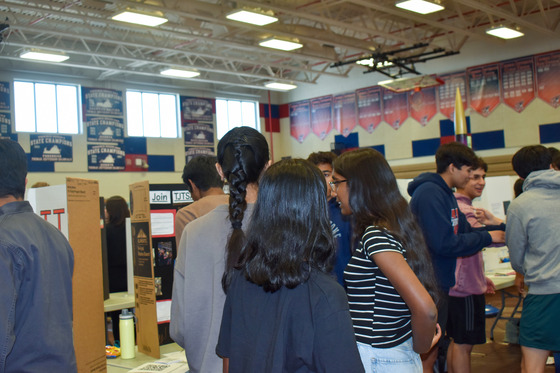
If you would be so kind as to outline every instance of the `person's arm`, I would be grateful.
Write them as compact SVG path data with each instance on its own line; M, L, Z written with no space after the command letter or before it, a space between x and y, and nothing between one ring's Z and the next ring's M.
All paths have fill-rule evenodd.
M14 329L15 321L15 306L18 296L18 292L23 276L22 272L23 268L23 258L15 253L17 248L0 243L0 282L2 285L2 294L0 302L0 367L5 367L6 359L9 352L10 352L15 341L15 333Z
M503 223L503 220L502 220L498 218L489 211L483 208L477 208L474 210L474 214L478 222L485 225L495 225L497 226Z
M184 236L182 244L177 247L177 253L178 253L174 269L174 278L172 292L170 327L170 337L179 345L184 348L185 346L184 332L185 328L184 322L185 306L185 277L184 272L185 264L186 238Z
M229 358L223 358L223 373L229 373Z
M375 262L400 295L410 309L412 315L411 320L412 324L413 344L414 351L418 353L424 353L430 350L436 332L437 314L437 309L435 304L429 294L420 282L404 258L401 253L390 251L384 251L373 255Z
M454 258L473 255L492 242L492 237L487 231L472 231L464 215L457 208L458 232L465 232L462 229L467 225L469 230L465 233L454 234L454 228L451 222L451 206L444 202L450 197L445 195L443 191L435 190L415 191L414 201L411 201L411 208L417 218L417 220L422 229L426 242L431 252L443 257Z
M525 255L525 251L528 244L526 233L526 229L522 223L512 210L510 204L510 208L508 211L507 219L508 223L506 227L505 240L510 256L510 261L513 269L522 275L525 275L523 268L523 260Z

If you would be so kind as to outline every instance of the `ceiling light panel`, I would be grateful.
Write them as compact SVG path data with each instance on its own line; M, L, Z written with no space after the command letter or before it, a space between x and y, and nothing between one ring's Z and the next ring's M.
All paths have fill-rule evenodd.
M504 39L511 39L523 36L525 34L517 30L508 27L502 26L498 26L500 27L496 27L486 30L486 33L491 35L497 37Z
M134 11L125 11L112 17L113 20L130 23L153 27L160 25L168 21L167 19L157 15L153 15Z
M50 52L36 51L32 51L26 51L20 54L20 58L50 62L62 62L70 58L64 54Z
M177 69L169 68L171 69L166 69L161 71L160 74L162 75L175 77L186 78L192 78L200 75L201 74L197 71L191 70Z
M395 6L403 9L422 14L427 14L443 10L444 8L439 2L423 0L404 0L396 2Z
M265 87L272 89L280 90L285 91L291 90L297 88L297 86L293 84L277 82L269 82L265 84Z
M278 21L278 18L273 16L257 12L245 10L239 10L231 13L226 16L228 19L260 26L262 26Z
M294 50L303 47L303 44L296 42L284 40L274 38L270 38L263 41L259 43L259 45L264 47L288 51Z

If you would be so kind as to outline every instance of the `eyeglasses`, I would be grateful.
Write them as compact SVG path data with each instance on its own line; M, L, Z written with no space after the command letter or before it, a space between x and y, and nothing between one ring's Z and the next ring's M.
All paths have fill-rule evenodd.
M334 181L330 181L329 184L333 192L337 192L338 186L338 184L349 181L347 180L338 180Z

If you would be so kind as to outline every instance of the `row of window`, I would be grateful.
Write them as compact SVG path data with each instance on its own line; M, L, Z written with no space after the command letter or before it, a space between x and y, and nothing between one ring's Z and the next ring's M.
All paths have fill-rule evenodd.
M43 83L23 81L14 81L15 132L74 134L82 133L80 129L80 119L79 86L74 85ZM143 92L136 90L126 90L126 101L127 135L139 137L177 138L182 136L180 129L180 112L178 95L152 92ZM216 99L216 114L217 134L218 140L232 128L239 126L249 126L258 130L258 121L259 115L257 102L225 99Z

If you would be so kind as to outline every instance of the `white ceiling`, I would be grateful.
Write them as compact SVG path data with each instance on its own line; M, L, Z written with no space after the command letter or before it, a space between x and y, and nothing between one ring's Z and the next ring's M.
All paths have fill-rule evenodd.
M335 63L353 60L365 54L389 52L421 43L428 45L400 54L406 56L442 49L447 52L460 52L464 45L472 41L494 43L498 49L505 42L484 34L487 28L500 24L515 25L540 37L555 40L560 40L560 0L442 0L445 10L428 15L421 15L398 9L394 6L395 0L276 0L254 1L200 0L147 0L143 1L107 0L36 0L32 1L2 0L0 4L0 22L5 24L0 45L0 70L16 72L40 72L103 81L136 82L150 84L170 84L170 79L158 74L165 67L181 67L196 68L202 75L184 84L203 86L217 91L259 93L269 80L290 81L302 86L316 83L321 76L347 77L352 69L365 69L352 63L331 67ZM111 20L111 16L127 8L162 12L170 21L155 28L137 26ZM225 19L226 14L239 7L259 8L274 12L280 21L263 27L254 26ZM18 57L22 50L31 48L66 52L71 59L57 65L23 61ZM270 36L298 39L305 47L293 52L283 52L257 46L259 41ZM414 67L421 72L422 65Z

